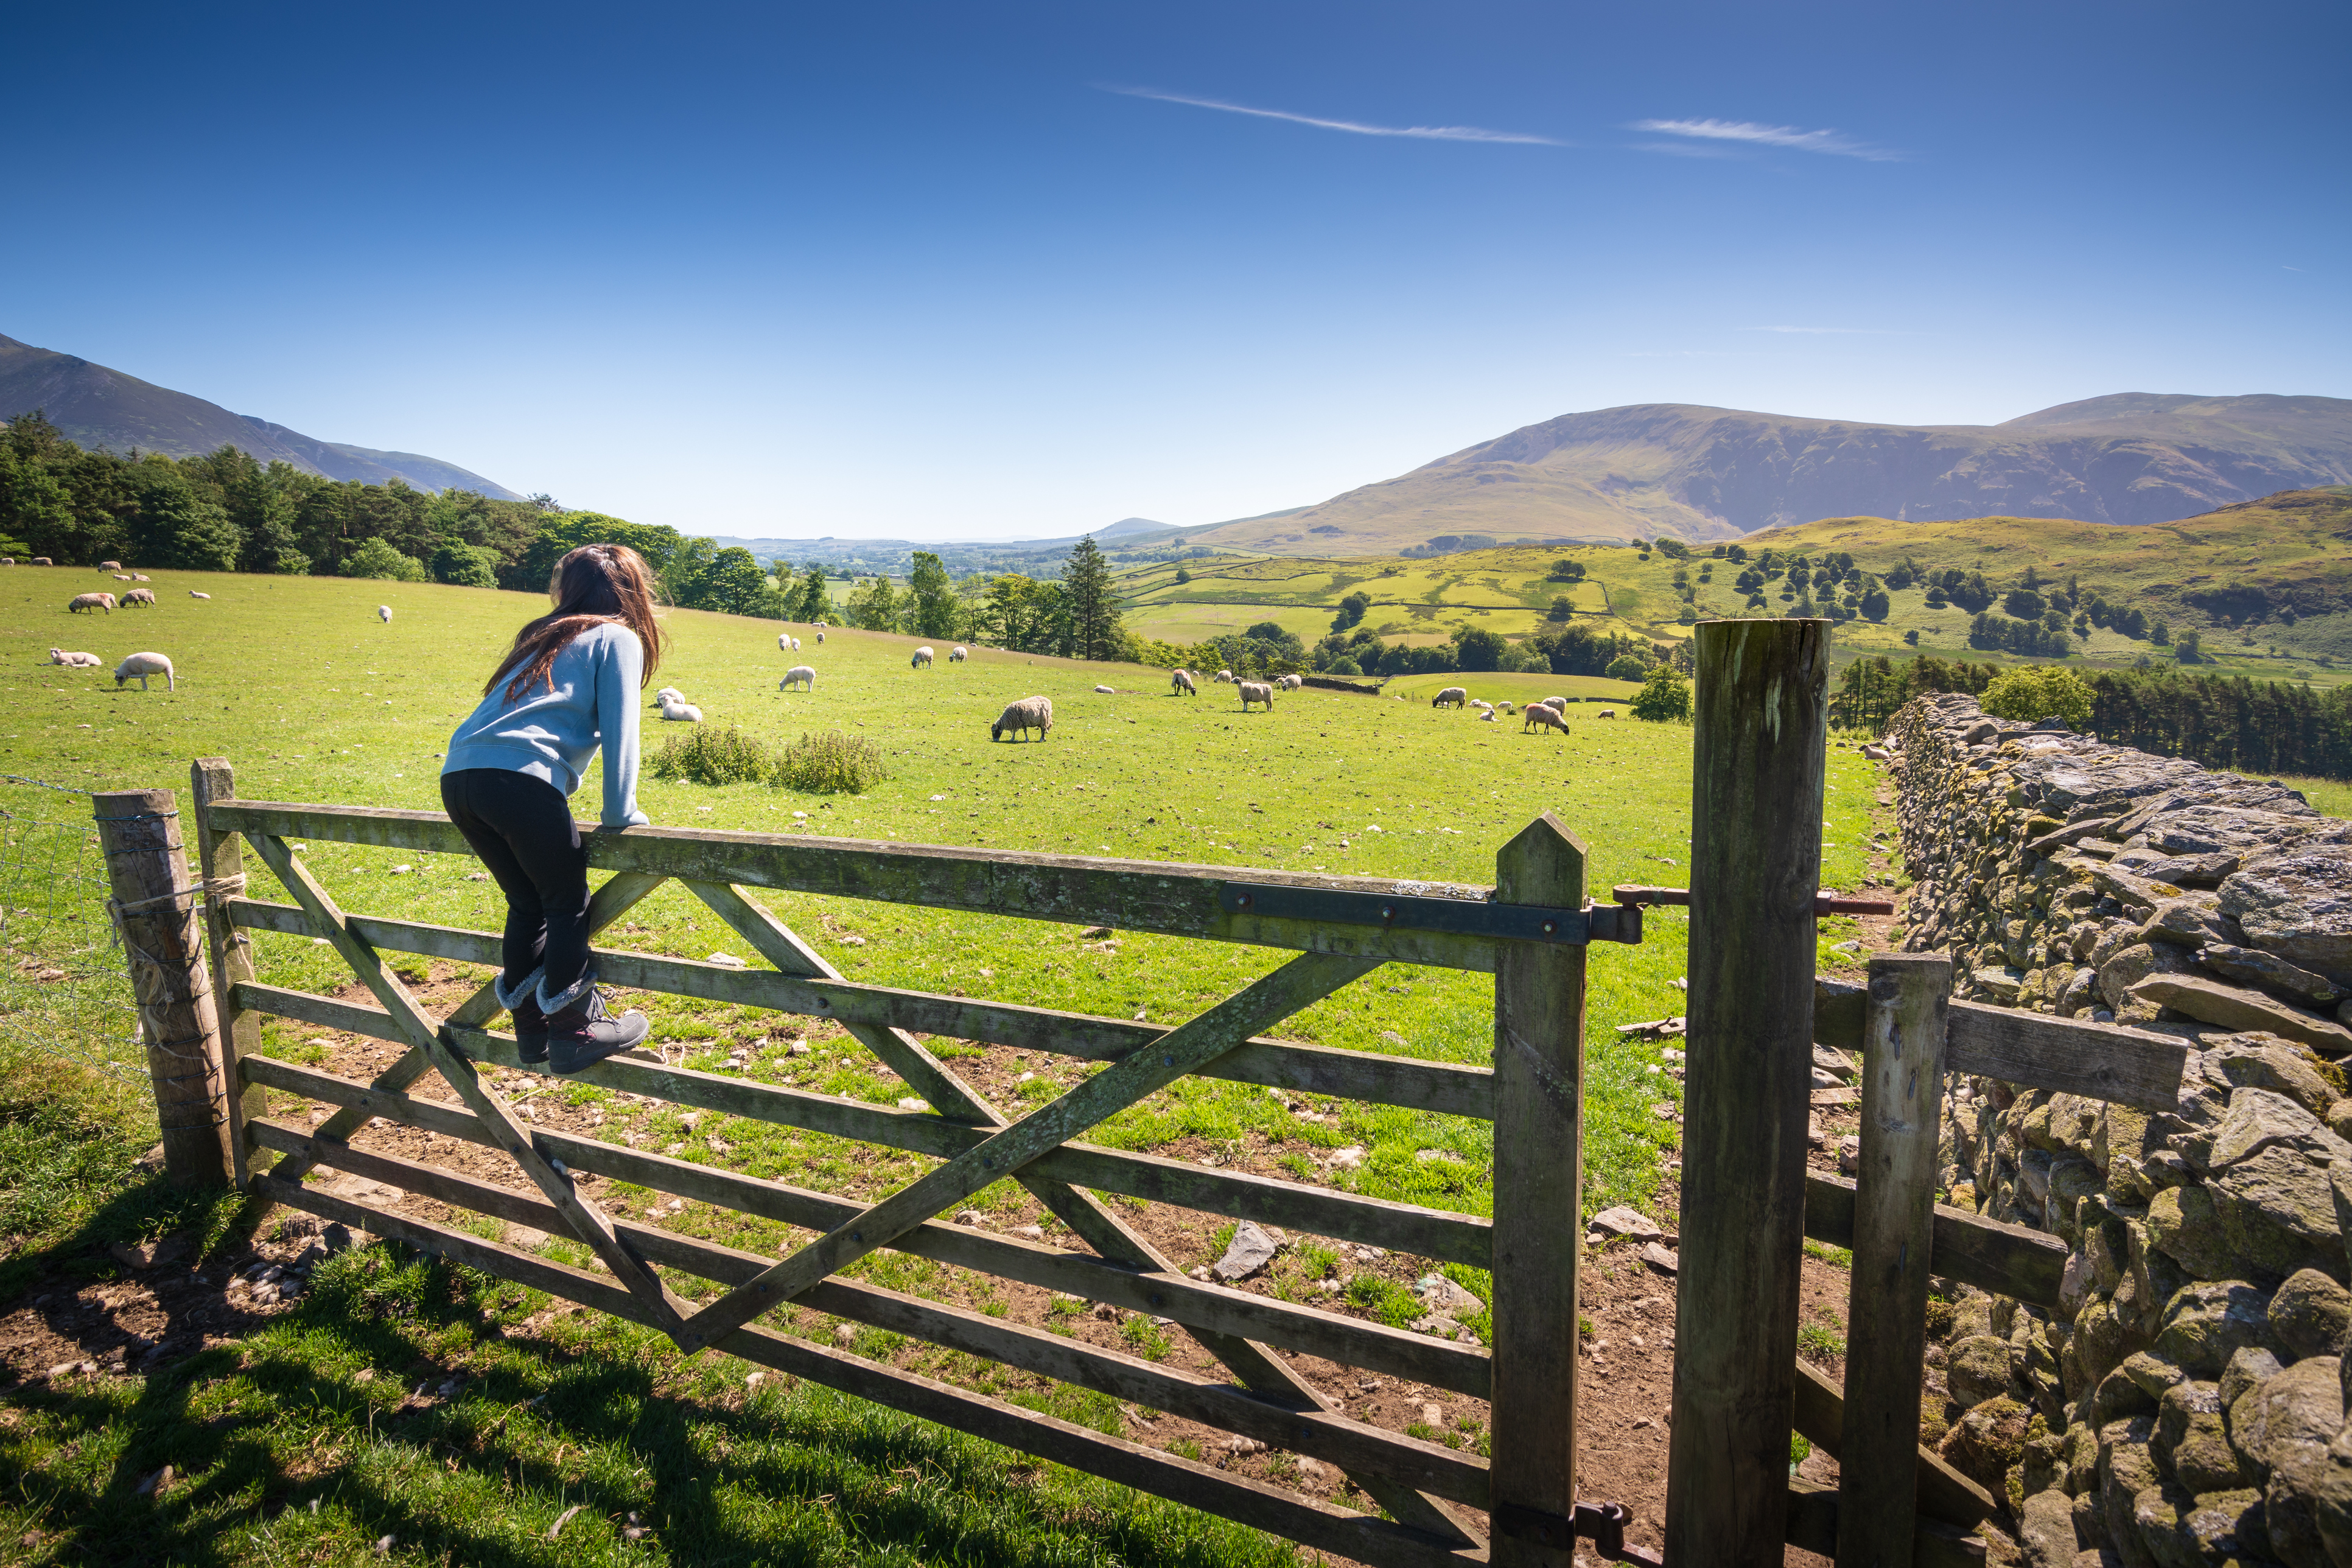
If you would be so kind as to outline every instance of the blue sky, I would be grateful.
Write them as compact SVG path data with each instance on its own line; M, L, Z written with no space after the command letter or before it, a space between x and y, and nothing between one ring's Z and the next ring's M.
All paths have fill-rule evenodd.
M1892 422L1991 423L2059 402L2120 391L2352 395L2347 8L2341 5L1284 5L563 7L559 5L49 8L11 16L0 106L16 195L0 259L0 330L328 438L435 454L519 489L699 533L942 537L1060 535L1130 515L1195 523L1310 502L1561 412L1674 401Z

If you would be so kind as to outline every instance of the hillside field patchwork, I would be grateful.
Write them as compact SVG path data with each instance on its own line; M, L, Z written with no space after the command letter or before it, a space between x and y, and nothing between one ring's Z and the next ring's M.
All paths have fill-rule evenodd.
M652 1519L676 1557L766 1553L795 1561L1276 1562L1261 1538L1073 1477L805 1386L755 1388L712 1357L687 1363L650 1336L470 1273L362 1248L322 1264L303 1303L147 1375L18 1384L0 1396L0 1536L27 1561L166 1555L206 1540L215 1562L362 1561L384 1532L467 1559L559 1560L549 1528L572 1504ZM657 684L772 745L835 730L876 743L890 776L857 796L643 778L639 798L656 825L1489 883L1497 849L1538 814L1551 810L1589 846L1588 889L1685 880L1690 823L1690 729L1571 715L1566 740L1427 706L1438 677L1391 683L1406 700L1304 689L1244 716L1228 686L1172 697L1164 671L975 649L969 663L908 669L914 638L840 629L780 656L776 623L675 610ZM242 797L437 810L437 752L536 598L483 588L156 572L157 608L68 617L65 601L97 580L88 571L18 568L0 574L0 773L79 790L185 785L191 757L227 756ZM119 1000L74 1013L67 999L120 983L84 834L89 801L16 781L0 784L5 979L0 1017L0 1312L36 1290L94 1300L123 1275L102 1248L193 1226L226 1259L257 1216L175 1196L129 1165L155 1134ZM937 910L756 893L853 980L1175 1024L1271 970L1282 955L1256 949ZM1491 1212L1488 1124L1189 1078L1111 1121L1094 1139L1458 1212ZM1587 1032L1586 1206L1653 1203L1675 1142L1679 1086L1656 1045L1620 1037L1616 1026L1683 1011L1684 918L1655 910L1643 947L1594 949ZM784 1127L627 1103L594 1086L499 1074L550 1123L870 1201L927 1162ZM889 1107L908 1088L829 1024L671 997L634 995L669 1058ZM1385 966L1272 1031L1327 1046L1482 1064L1490 1054L1492 980L1463 972ZM501 910L470 860L318 842L305 858L347 910L495 931ZM863 1353L1181 1451L1184 1424L868 1329L855 1337ZM892 1253L853 1268L879 1283L1207 1365L1182 1332L1132 1315L1114 1324ZM757 958L706 907L667 887L604 940L647 953ZM1832 750L1822 881L1853 889L1866 874L1874 777L1853 751ZM1006 1107L1053 1097L1084 1070L1067 1060L940 1040L933 1047ZM1339 1309L1402 1325L1423 1310L1408 1288L1425 1260L1352 1261ZM647 1211L649 1194L612 1184L641 1218L772 1255L788 1231L726 1210ZM387 1047L272 1019L265 1051L365 1078ZM349 994L349 973L310 940L256 933L264 982ZM1216 1258L1228 1229L1208 1216L1160 1212L1138 1222L1186 1268ZM1341 1274L1340 1258L1308 1240L1248 1289L1304 1293ZM1052 696L1056 724L1044 742L991 742L987 724L1011 700ZM398 965L436 1005L453 1005L487 971L404 957ZM110 668L147 648L173 658L178 689L117 688ZM1477 688L1608 698L1626 682L1482 676ZM992 1228L1055 1221L1006 1184L972 1204ZM182 1478L151 1501L132 1485L165 1463ZM40 1038L41 1020L80 1020L68 1052ZM95 652L98 670L46 664L51 647ZM792 662L817 668L814 692L778 692ZM646 699L646 754L676 737ZM801 1311L791 1331L833 1339L836 1322ZM1849 922L1823 922L1823 959L1835 964ZM250 857L254 898L285 897ZM1481 1271L1444 1270L1483 1299ZM614 1538L613 1561L656 1561ZM574 804L593 815L593 773Z

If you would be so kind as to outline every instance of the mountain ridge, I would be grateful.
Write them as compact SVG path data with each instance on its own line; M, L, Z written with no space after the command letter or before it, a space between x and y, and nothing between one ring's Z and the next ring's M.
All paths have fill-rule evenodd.
M205 455L224 445L236 446L263 462L277 460L331 479L379 484L396 478L420 489L464 489L503 501L526 499L478 474L432 457L320 440L255 416L239 416L207 400L162 386L77 356L39 348L0 334L0 420L39 409L63 434L83 447L157 451L177 458Z

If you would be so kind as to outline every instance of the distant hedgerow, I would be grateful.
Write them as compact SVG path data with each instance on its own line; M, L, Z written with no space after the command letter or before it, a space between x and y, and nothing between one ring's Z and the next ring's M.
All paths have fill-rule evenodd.
M668 736L652 760L650 770L656 778L717 785L760 781L767 776L775 764L769 749L758 739L737 727L697 724L684 733Z
M782 749L767 773L768 782L775 786L814 793L860 793L889 776L881 748L873 741L835 731L803 736Z

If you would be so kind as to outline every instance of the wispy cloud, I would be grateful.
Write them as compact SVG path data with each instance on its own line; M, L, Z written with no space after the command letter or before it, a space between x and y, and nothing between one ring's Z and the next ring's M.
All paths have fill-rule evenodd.
M1099 89L1122 95L1266 119L1286 121L1321 129L1370 136L1475 142L1562 146L1568 143L1539 135L1468 126L1385 126L1318 117L1141 88L1099 85Z
M1629 129L1692 139L1701 142L1720 142L1859 158L1871 161L1899 161L1904 154L1860 142L1832 129L1809 130L1742 121L1701 119L1697 120L1649 120L1633 122ZM1649 150L1663 151L1663 147L1652 146Z

